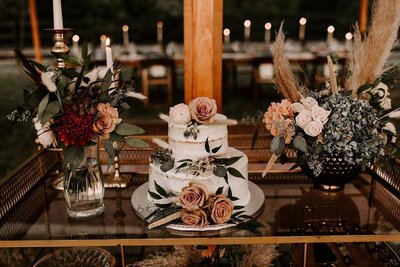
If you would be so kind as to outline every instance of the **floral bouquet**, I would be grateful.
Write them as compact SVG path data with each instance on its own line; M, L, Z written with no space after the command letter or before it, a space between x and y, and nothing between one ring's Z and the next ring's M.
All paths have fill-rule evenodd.
M144 130L134 125L123 123L119 115L122 109L129 109L126 98L145 98L141 94L134 92L133 81L126 82L117 87L117 81L113 79L123 67L118 63L114 65L114 69L107 70L100 68L89 69L91 56L86 47L82 51L82 60L71 56L63 57L69 64L82 69L70 68L60 69L49 66L44 66L36 62L27 59L19 50L15 50L17 57L21 62L26 73L32 78L35 86L31 89L24 89L24 104L9 114L8 118L13 121L32 121L37 131L39 143L45 148L58 146L62 148L66 161L77 160L76 165L82 159L84 147L92 145L102 140L107 152L113 157L112 141L123 141L132 146L148 146L145 142L129 136L144 133Z
M145 133L140 127L123 122L119 115L123 109L128 109L129 105L125 100L132 97L142 99L142 95L134 92L133 81L129 81L117 86L117 82L114 78L122 68L117 62L112 69L89 68L91 56L84 45L82 52L82 60L65 55L64 60L75 67L62 69L44 66L36 62L26 59L20 51L15 51L18 58L21 62L25 71L32 79L34 83L34 88L24 90L24 104L9 114L8 118L13 121L32 121L37 131L39 143L45 148L52 146L61 148L64 156L64 178L63 183L65 196L67 203L69 216L73 218L86 218L102 213L104 209L103 199L104 191L101 168L99 162L99 145L102 141L109 156L109 164L115 154L112 142L125 142L129 145L139 147L148 146L145 142L130 136Z
M340 69L333 64L331 57L327 56L329 71L329 82L322 91L311 91L299 83L291 71L289 62L284 52L284 36L281 25L276 41L276 48L274 52L275 80L278 89L286 98L279 103L272 103L265 113L263 122L273 137L270 149L272 155L263 173L264 177L277 159L285 154L286 149L298 150L298 162L292 168L300 166L311 170L312 176L317 177L322 174L327 166L323 163L325 157L335 157L346 163L348 168L354 168L359 169L360 164L371 164L376 159L386 155L395 156L399 152L396 143L396 126L389 120L400 117L400 109L392 110L389 89L394 86L399 77L400 70L398 66L383 68L396 37L400 22L400 2L394 1L376 1L373 9L371 27L364 39L356 26L354 42L349 54L349 64Z

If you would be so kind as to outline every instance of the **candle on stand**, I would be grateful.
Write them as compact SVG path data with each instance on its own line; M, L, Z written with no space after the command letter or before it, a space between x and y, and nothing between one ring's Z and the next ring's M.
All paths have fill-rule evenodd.
M129 45L129 27L128 25L124 25L122 26L123 36L123 45L126 47L130 46Z
M347 32L345 36L346 42L345 41L346 50L349 51L351 50L352 42L353 34L351 32Z
M158 21L157 24L157 41L158 43L162 43L163 41L163 23L162 21Z
M230 32L229 28L225 28L223 31L224 38L224 42L225 44L229 44L230 42Z
M53 17L54 29L57 30L63 29L63 22L62 11L61 0L53 0Z
M103 35L100 36L100 45L101 49L103 49L107 46L106 45L107 36L103 34Z
M110 46L110 40L108 37L106 40L106 46L105 50L106 54L106 63L107 69L111 69L111 71L113 71L112 66L113 66L112 51L112 50Z
M333 38L333 34L335 29L334 26L330 25L327 29L327 41L326 41L328 46L330 46L332 44Z
M271 32L272 24L270 22L266 22L264 28L265 26L265 42L267 47L269 47L271 39Z
M250 32L251 22L250 20L246 20L244 23L244 41L247 42L250 40Z
M304 41L305 37L305 26L307 21L306 18L302 17L299 21L300 26L299 29L299 39L300 41Z
M72 55L79 56L79 48L78 44L80 37L78 35L74 35L72 38L72 46L71 51Z

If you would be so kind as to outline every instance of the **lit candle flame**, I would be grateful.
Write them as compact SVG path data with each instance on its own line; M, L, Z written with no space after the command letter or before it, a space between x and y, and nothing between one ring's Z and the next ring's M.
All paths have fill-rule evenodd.
M348 34L347 32L345 36L346 40L351 40L353 38L353 34L350 32L348 32Z
M299 21L300 25L305 25L307 21L307 19L303 17L302 18L301 17Z
M129 26L127 25L123 25L122 27L122 31L127 32L128 32L129 28Z
M157 23L157 27L160 28L164 27L163 26L163 22L162 21L158 21Z
M107 38L107 36L103 34L103 35L100 36L100 40L103 42L105 42Z
M80 38L78 35L73 35L72 39L74 42L78 42Z
M335 30L334 26L330 25L327 29L327 30L329 33L333 33Z
M272 28L272 24L269 22L268 21L265 25L265 29L268 30L270 30Z
M226 27L223 31L224 36L226 36L230 35L230 30L227 28Z
M251 25L251 21L250 20L246 20L244 23L245 28L246 27L250 27Z

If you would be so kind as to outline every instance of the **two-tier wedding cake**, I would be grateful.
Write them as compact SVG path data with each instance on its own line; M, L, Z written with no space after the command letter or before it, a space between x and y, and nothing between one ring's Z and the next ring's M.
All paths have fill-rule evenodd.
M194 183L206 186L209 194L214 195L223 194L229 196L235 206L245 206L249 202L250 196L248 185L248 158L244 153L228 145L228 133L227 126L236 124L236 121L232 120L221 114L216 113L216 107L215 100L202 96L191 101L189 105L179 104L170 108L169 116L165 115L159 116L168 123L168 143L158 142L160 148L151 155L149 170L149 188L148 199L155 204L164 204L166 199L155 193L161 191L170 196L178 196L184 187Z

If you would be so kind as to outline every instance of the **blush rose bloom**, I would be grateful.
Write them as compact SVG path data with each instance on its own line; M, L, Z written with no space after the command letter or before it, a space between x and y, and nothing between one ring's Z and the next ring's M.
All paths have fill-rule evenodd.
M321 132L322 134L323 125L319 122L315 121L311 121L311 122L307 124L304 128L304 132L308 135L314 137L318 136Z
M118 109L116 108L111 107L110 103L99 103L96 108L99 112L103 112L109 114L113 120L115 124L116 125L120 124L122 120L122 119L119 118Z
M185 209L190 211L194 210L199 209L204 206L209 196L208 190L206 186L202 184L192 183L189 184L189 185L183 188L181 193L179 197L179 202L181 206Z
M181 103L176 105L175 106L170 108L169 113L170 118L176 123L179 124L186 124L190 122L191 118L190 112L189 110L189 106L185 104Z
M322 125L325 125L328 120L328 119L330 112L319 106L313 106L311 110L311 118L312 116L313 120L318 121L322 123Z
M312 97L305 97L307 98L302 98L300 101L307 110L311 110L313 106L319 105L318 104L318 103L316 99Z
M293 103L291 104L291 108L292 108L294 112L299 113L304 109L304 107L301 103L295 102L297 103Z
M208 125L214 123L217 110L217 108L216 101L207 97L199 97L195 99L194 99L189 103L189 107L190 113L193 119L195 119L198 123Z
M304 129L306 125L312 121L312 117L309 111L305 109L303 109L296 117L295 119L296 123L300 128Z
M283 116L288 117L293 117L293 113L294 113L293 109L291 107L291 102L286 99L285 99L280 102L282 103L278 103L277 108L278 106L278 113Z
M110 133L115 130L116 125L113 119L110 115L110 114L103 112L98 112L94 123L93 125L93 129L96 133L100 134L100 137L105 140L109 138L109 133Z
M184 225L197 226L203 227L209 224L206 213L202 210L197 209L197 210L190 211L183 209L182 211L182 215L181 219Z
M221 224L226 222L230 220L232 214L233 208L233 204L231 200L224 195L223 194L219 194L212 198L210 204L211 215L211 219L217 224Z

